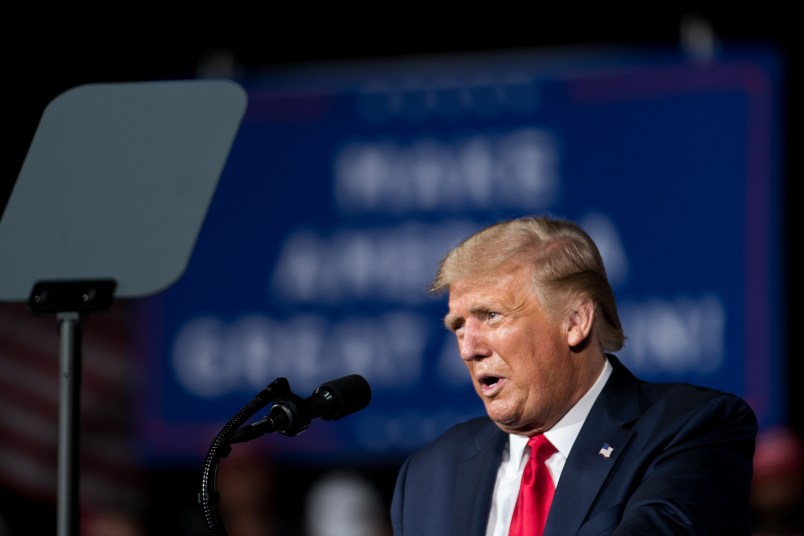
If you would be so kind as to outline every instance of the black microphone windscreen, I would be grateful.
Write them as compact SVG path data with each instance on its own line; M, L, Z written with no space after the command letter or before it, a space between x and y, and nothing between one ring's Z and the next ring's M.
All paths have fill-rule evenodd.
M330 406L335 410L322 416L323 420L336 420L360 410L366 407L369 403L371 399L371 389L366 379L357 374L353 374L347 376L326 382L316 389L315 394L320 394L327 397L331 397L335 403Z

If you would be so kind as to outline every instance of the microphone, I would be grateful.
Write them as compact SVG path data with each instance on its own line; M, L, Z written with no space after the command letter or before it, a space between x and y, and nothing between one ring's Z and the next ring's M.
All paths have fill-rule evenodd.
M288 436L294 436L306 430L313 419L320 418L327 421L340 419L366 407L371 400L371 390L367 381L361 375L353 374L324 383L316 389L309 398L303 399L294 395L276 400L267 416L251 424L241 427L233 436L229 443L237 443L251 440L262 435L276 431Z

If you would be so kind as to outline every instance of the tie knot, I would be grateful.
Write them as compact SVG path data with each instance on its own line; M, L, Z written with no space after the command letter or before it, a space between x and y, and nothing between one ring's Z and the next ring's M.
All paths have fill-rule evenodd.
M542 463L548 459L557 450L543 434L539 434L530 438L528 441L528 445L531 453L531 457Z

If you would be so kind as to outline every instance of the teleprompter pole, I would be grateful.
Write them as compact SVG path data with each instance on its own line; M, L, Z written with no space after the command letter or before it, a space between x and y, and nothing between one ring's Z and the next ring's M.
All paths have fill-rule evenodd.
M76 312L66 312L57 314L61 340L60 359L59 406L58 496L57 516L58 520L58 536L79 535L78 508L79 426L81 370L81 316Z
M35 284L28 301L29 310L35 314L55 313L59 326L60 341L59 384L59 422L57 536L77 536L79 532L79 456L80 402L82 347L81 340L83 316L88 312L105 310L110 308L116 284L115 280L104 279L100 280L56 281L40 281Z

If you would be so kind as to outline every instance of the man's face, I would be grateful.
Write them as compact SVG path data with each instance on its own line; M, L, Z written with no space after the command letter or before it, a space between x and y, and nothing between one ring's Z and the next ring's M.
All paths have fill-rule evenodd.
M471 376L476 391L482 400L491 419L505 432L529 435L549 429L563 416L582 395L587 386L581 387L568 339L569 322L561 318L552 318L543 310L533 289L530 270L524 267L510 268L488 276L463 279L450 286L449 310L444 322L456 335L461 356Z

